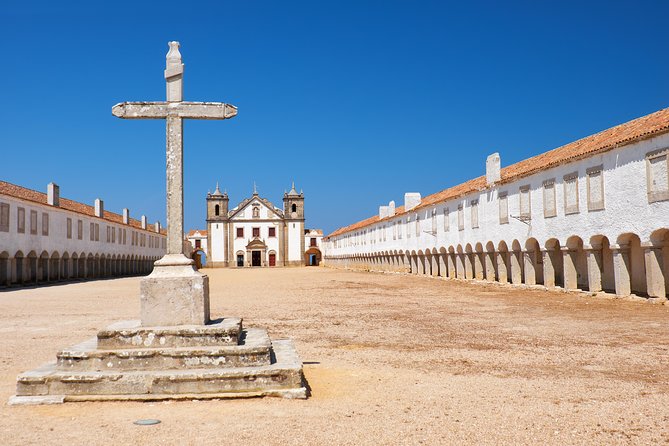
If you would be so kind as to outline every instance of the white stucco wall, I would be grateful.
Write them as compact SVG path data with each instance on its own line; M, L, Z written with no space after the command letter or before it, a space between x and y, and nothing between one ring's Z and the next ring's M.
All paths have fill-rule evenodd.
M166 237L151 230L145 230L128 225L115 223L99 218L78 213L53 206L31 202L2 194L0 198L0 203L6 203L10 205L9 226L9 232L0 231L0 253L6 251L11 258L20 250L27 257L32 250L39 257L44 251L50 256L56 253L61 257L67 253L70 257L75 253L79 255L98 254L108 256L141 256L149 258L161 258L166 251L165 244ZM25 208L25 233L18 233L18 207ZM31 234L30 219L30 211L37 211L38 215L37 234ZM132 232L145 235L145 246L132 246ZM90 241L90 226L91 222L99 225L99 241ZM42 235L42 213L48 213L49 226L48 236ZM116 231L115 242L107 242L107 227L111 227ZM67 239L67 218L72 218L72 237ZM83 235L81 240L78 239L78 220L83 222ZM118 229L126 231L125 244L118 236ZM155 242L148 242L151 236ZM153 225L147 226L153 230Z

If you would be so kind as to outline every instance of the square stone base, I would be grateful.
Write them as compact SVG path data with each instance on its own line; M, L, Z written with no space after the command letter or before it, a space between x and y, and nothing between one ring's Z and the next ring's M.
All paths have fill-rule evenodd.
M209 288L208 276L201 274L191 266L183 266L177 265L161 266L156 264L153 272L148 276L142 279L140 285L140 311L141 325L147 327L189 325L204 325L210 322Z

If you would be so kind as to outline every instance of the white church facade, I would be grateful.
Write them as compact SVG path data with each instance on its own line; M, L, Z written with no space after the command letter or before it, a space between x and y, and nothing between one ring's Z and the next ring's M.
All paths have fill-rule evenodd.
M207 267L257 267L300 266L304 264L305 243L304 232L305 221L304 212L304 194L296 191L294 185L289 192L284 193L282 209L275 206L268 200L262 197L254 190L252 196L241 201L236 207L229 209L229 198L226 192L222 194L217 184L215 192L207 195L207 223L206 240L199 246L206 246Z
M665 300L669 289L669 109L664 109L503 168L498 153L488 157L485 175L423 198L417 193L406 193L403 206L396 208L394 202L380 207L379 214L335 231L323 240L324 261L327 266L371 270L401 272L467 280L479 280L593 292L607 291L621 296L636 295Z

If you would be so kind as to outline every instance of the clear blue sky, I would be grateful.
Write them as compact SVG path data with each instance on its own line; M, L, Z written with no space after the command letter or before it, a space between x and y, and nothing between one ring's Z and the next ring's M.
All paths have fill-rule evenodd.
M292 180L305 192L307 226L331 230L377 213L378 206L393 199L400 205L405 191L430 194L484 173L485 156L499 150L504 166L625 121L669 106L669 1L541 2L304 1L124 2L7 2L0 9L0 83L3 89L0 117L1 179L43 191L50 180L60 184L62 196L89 203L100 196L108 209L118 212L127 206L135 218L141 213L165 223L165 144L164 121L124 121L111 116L111 106L122 101L165 100L163 71L168 40L179 40L185 64L185 100L229 102L240 109L237 117L228 121L189 121L185 129L185 171L186 229L205 228L205 194L218 182L229 191L232 205L251 194L254 179L261 194L281 207L281 196Z

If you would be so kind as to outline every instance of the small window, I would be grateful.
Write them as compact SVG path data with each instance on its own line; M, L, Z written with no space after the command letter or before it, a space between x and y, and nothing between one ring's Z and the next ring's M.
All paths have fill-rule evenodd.
M556 199L555 190L555 179L552 179L544 181L543 186L544 217L547 218L556 217L557 213Z
M419 237L420 235L421 228L420 225L420 219L418 215L416 213L415 220L415 227L416 237Z
M459 205L458 206L458 228L460 231L464 230L464 212L463 205L461 204Z
M217 203L215 206L215 211L214 209L215 216L219 216L220 214L220 207Z
M499 224L509 224L508 201L508 192L500 192L498 196L499 210Z
M274 227L269 227L268 230L268 237L275 237L276 235L276 228Z
M118 231L118 235L117 240L118 240L118 244L122 244L122 230L123 229L119 228L116 230Z
M445 208L443 211L443 220L444 218L443 225L444 231L447 232L450 230L450 215L449 208Z
M520 216L523 220L527 220L531 219L531 205L530 186L526 185L519 188Z
M471 208L471 227L473 228L477 228L479 227L478 218L478 200L474 200L470 202Z
M110 228L111 232L111 243L115 243L116 239L116 233L115 228L112 227Z
M236 237L239 238L243 238L244 236L244 228L242 227L237 227L236 230Z
M31 210L30 213L30 232L33 236L37 234L37 223L38 215L37 211Z
M396 222L397 228L397 237L398 239L402 239L402 221L400 220Z
M411 238L410 221L410 217L407 217L406 224L406 232L407 238Z
M127 232L126 234L126 230L124 227L123 232L123 245L126 245L127 237L126 239Z
M603 165L593 167L586 170L587 178L588 211L604 210L604 194L603 171Z
M0 231L5 232L9 232L10 209L9 204L5 203L0 203Z
M90 225L89 229L90 231L90 241L95 241L95 223L91 222Z
M577 172L575 172L564 176L564 196L565 214L574 214L579 212L578 187L578 176Z
M110 227L107 226L106 229L106 239L107 243L109 243L111 238L110 233Z
M201 239L196 239L195 242L195 247L196 249L200 249L201 247Z
M80 240L84 239L83 238L83 222L82 220L78 220L77 225L77 238Z
M296 204L292 204L291 208L291 212L293 212L293 213L297 212L297 206Z
M72 220L71 218L67 218L66 225L66 229L67 239L71 239L72 237Z
M663 149L663 150L652 152L646 155L647 183L647 188L648 200L650 203L658 201L669 200L669 149Z
M96 223L95 226L95 241L99 241L99 224Z
M310 246L312 247L316 247L317 245L317 239L313 237L311 238L310 239Z
M252 233L253 237L260 237L260 228L258 227L253 227L252 229Z
M21 207L17 208L17 232L20 233L25 233L25 208Z
M42 213L42 235L44 236L48 236L49 234L49 214L47 213Z

